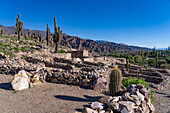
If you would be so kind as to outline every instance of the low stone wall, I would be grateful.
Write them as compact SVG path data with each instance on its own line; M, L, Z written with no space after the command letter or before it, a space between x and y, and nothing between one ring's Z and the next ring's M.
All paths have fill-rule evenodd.
M83 58L83 61L92 62L94 62L94 57L89 57L91 58Z
M61 71L63 72L52 72L52 76L47 76L46 80L49 82L56 83L66 84L75 85L86 87L91 88L93 88L94 81L98 78L94 75L86 73L71 72L67 72Z
M72 54L70 53L55 53L54 55L59 58L72 59Z

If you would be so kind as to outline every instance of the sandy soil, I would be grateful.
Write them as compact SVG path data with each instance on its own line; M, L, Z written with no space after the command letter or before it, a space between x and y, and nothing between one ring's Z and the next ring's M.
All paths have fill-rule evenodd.
M156 113L170 113L170 76L168 77L169 79L169 84L162 90L156 90L155 97L155 104L154 104L156 109Z
M28 89L17 92L11 90L11 86L10 83L13 77L9 75L0 75L0 113L70 113L81 112L81 111L84 106L88 106L90 102L97 101L103 94L96 92L92 90L80 88L77 86L70 86L61 84L45 83L42 84Z
M11 82L13 77L9 75L0 75L0 113L70 113L81 112L83 107L89 106L90 103L98 100L103 94L96 92L93 90L80 88L77 86L72 86L60 84L46 83L41 84L32 88L31 88L17 92L13 91L11 88L10 82ZM165 87L164 90L158 91L156 91L155 98L155 103L156 113L170 113L170 85L168 85L166 89Z

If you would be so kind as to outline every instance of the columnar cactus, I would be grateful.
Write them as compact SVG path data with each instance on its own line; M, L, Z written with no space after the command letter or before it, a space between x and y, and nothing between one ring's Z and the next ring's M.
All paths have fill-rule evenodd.
M49 46L49 42L51 33L50 32L50 28L48 27L48 23L47 25L46 38L47 46Z
M2 36L3 32L3 31L0 27L0 36Z
M126 59L126 65L125 65L128 72L129 72L130 67L129 60L130 59Z
M42 36L43 35L39 34L39 42L42 43Z
M121 70L120 71L117 67L113 69L110 75L110 82L109 87L110 91L110 95L113 96L117 95L120 90L121 83L122 79L122 75Z
M28 30L28 37L30 37L30 30Z
M20 42L22 32L23 30L23 23L24 22L20 21L20 14L18 14L16 26L17 27L18 39Z
M58 51L59 45L61 41L62 34L62 30L60 30L60 26L59 25L57 29L56 18L55 16L54 18L54 24L55 28L54 26L55 32L55 34L53 36L53 40L56 45L55 49L55 53L59 52Z
M156 51L156 67L158 67L158 51Z

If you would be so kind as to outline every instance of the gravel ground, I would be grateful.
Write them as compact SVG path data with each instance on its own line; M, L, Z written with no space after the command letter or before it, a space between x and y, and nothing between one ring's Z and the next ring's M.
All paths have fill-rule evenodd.
M90 103L98 100L103 94L96 92L93 90L86 89L80 88L77 86L72 86L60 84L46 83L41 84L32 88L31 88L17 92L13 91L11 88L10 82L11 82L13 77L9 75L0 75L0 113L72 113L81 112L83 107L89 106ZM170 113L170 85L163 89L165 90L157 91L156 90L155 97L155 103L156 113Z
M93 90L86 89L80 88L77 86L70 86L61 84L45 83L39 85L32 88L31 88L17 92L11 90L11 86L10 83L13 77L9 75L0 75L0 113L70 113L81 112L84 106L88 106L90 102L97 101L100 97L104 95Z
M163 90L156 90L155 97L155 103L156 113L170 113L170 81L169 83ZM169 79L170 80L170 77L168 77Z

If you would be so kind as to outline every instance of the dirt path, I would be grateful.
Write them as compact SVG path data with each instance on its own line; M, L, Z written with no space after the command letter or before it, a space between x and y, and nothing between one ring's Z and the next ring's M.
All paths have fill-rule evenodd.
M0 113L71 113L80 112L84 106L86 106L90 103L99 99L103 94L101 94L92 90L79 88L78 86L71 86L59 84L45 83L30 89L19 91L21 92L16 92L10 89L11 88L10 83L13 77L9 75L0 75Z
M157 90L155 94L155 107L157 111L156 113L170 113L170 84L168 85L162 90ZM168 77L170 81L170 77L168 75Z

